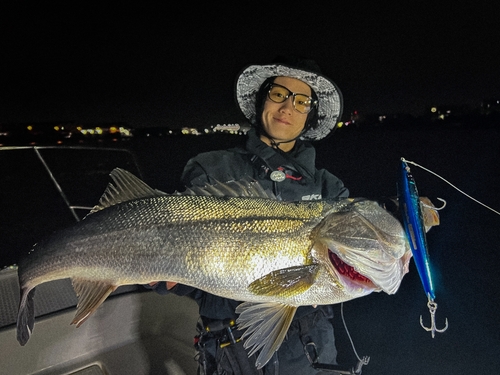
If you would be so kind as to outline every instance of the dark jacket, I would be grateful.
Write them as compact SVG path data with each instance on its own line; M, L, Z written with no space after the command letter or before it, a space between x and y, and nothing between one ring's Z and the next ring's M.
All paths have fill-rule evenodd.
M293 150L288 153L282 153L278 152L260 140L253 129L249 133L245 148L240 147L227 150L213 151L200 154L189 160L184 170L181 180L187 186L195 185L200 187L216 181L223 182L250 177L259 181L264 188L273 190L276 196L284 201L309 200L328 198L347 197L349 193L340 179L324 169L318 170L315 165L316 151L310 143L298 141ZM283 170L287 177L283 182L271 181L270 174L278 169Z

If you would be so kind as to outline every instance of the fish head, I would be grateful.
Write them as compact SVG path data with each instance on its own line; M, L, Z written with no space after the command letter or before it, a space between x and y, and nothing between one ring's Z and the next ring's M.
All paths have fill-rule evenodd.
M321 253L324 261L331 276L344 290L344 294L350 294L355 298L376 291L383 291L389 294L394 294L398 289L404 275L408 272L409 264L412 254L402 226L398 219L374 201L360 199L358 200L347 200L341 203L341 210L334 210L325 216L318 229L318 240L315 246L317 251Z

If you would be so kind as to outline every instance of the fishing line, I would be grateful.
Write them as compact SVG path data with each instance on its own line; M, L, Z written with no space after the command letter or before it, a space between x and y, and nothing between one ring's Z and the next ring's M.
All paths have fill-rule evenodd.
M409 164L415 165L416 166L434 175L442 180L467 197L472 200L490 210L500 216L500 212L490 207L476 199L471 196L460 189L444 178L436 173L412 161L407 160L403 158L401 158L401 160Z
M356 350L351 336L349 331L347 327L346 321L345 321L343 309L344 304L342 301L341 306L341 316L344 327L351 344L353 351L359 362L365 365L369 364L370 357L365 356L363 359L360 358Z

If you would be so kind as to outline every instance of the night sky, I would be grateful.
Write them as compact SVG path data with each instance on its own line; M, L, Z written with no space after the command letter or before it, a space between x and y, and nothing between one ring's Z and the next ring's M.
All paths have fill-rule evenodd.
M267 2L259 8L249 2L235 2L229 7L213 3L168 3L136 2L112 6L106 3L92 6L85 2L55 7L40 3L0 9L0 47L2 72L0 78L0 123L67 121L90 123L125 122L133 127L152 126L180 127L242 122L234 100L234 81L239 71L248 64L270 62L276 55L289 54L306 56L316 60L326 75L337 83L344 95L345 106L344 117L354 110L364 113L405 113L421 114L432 105L478 105L484 98L500 98L500 58L498 53L500 8L495 1L458 2L462 5L436 1L336 1L327 6L311 2L303 3Z

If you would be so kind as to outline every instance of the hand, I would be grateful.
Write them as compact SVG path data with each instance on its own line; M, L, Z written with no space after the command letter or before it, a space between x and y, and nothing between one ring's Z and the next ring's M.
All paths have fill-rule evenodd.
M439 215L435 206L428 197L419 197L421 205L423 217L424 225L427 233L431 228L431 227L436 226L440 224L440 220Z
M166 284L167 290L169 290L173 288L173 287L177 285L177 283L175 282L168 282L167 280ZM149 285L153 287L157 284L158 284L158 281L153 281L155 282L150 282Z
M169 290L176 286L178 284L175 282L167 282L169 281L166 282L167 290Z

